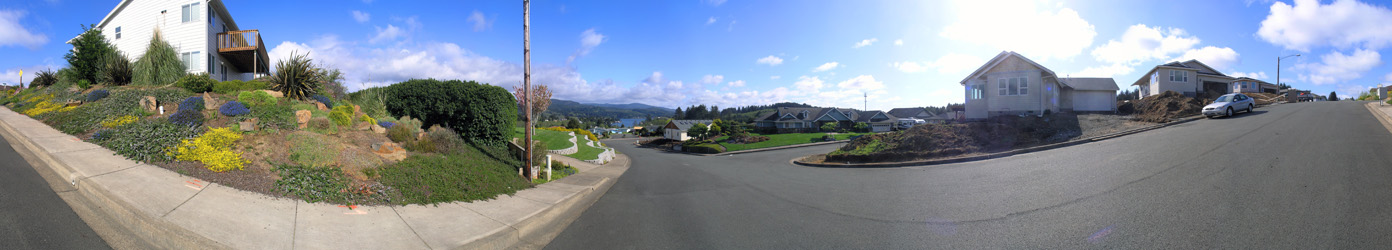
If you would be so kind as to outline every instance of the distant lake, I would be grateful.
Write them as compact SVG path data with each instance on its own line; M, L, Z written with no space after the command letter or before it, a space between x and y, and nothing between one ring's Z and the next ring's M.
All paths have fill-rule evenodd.
M616 127L630 128L639 124L646 120L645 118L629 118L627 119L620 119L620 121L616 122L610 124L611 126Z

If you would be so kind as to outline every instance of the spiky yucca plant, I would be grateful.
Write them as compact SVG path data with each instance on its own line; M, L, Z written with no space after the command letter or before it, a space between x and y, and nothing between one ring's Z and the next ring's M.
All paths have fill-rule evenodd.
M311 59L305 57L309 54L300 55L293 51L290 60L280 60L277 64L275 73L271 75L269 82L272 90L278 91L283 93L285 97L304 100L315 94L322 81L322 76L317 68L313 67Z
M30 83L30 87L44 87L51 86L58 82L58 77L55 71L49 70L44 70L38 72L36 76Z
M169 43L163 40L159 29L156 29L145 54L136 61L134 67L133 82L139 85L163 85L170 84L184 76L188 67L181 61L177 52Z
M123 53L118 51L108 55L102 63L101 72L99 76L101 83L118 86L129 84L133 77L133 70L131 60Z

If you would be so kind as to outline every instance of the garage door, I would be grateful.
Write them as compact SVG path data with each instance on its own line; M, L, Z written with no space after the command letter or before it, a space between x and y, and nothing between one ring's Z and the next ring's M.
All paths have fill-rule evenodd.
M1074 94L1074 111L1112 111L1115 104L1115 95L1110 91L1076 91Z

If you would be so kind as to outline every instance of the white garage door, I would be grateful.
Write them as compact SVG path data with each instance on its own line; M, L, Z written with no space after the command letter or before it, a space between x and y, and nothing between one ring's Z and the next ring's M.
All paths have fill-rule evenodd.
M1108 91L1076 91L1074 94L1074 111L1112 111L1116 102L1114 92Z

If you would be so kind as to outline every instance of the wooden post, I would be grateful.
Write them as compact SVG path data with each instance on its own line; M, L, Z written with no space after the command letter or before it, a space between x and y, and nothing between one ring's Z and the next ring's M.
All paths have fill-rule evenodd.
M528 180L534 179L538 173L532 171L534 165L533 158L533 142L532 137L533 133L532 109L530 81L530 0L523 0L524 6L524 87L523 93L524 111L524 123L526 127L524 129L525 152L524 167L525 175Z

